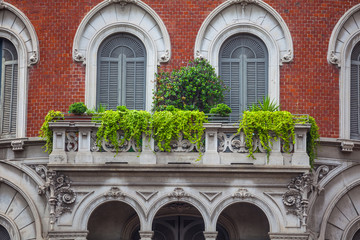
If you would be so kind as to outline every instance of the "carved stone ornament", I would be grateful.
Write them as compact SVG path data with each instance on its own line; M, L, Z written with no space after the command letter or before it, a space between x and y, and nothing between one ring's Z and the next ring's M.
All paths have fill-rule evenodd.
M29 165L29 167L33 169L41 178L45 180L47 175L47 169L45 165L40 165L41 164L37 165ZM41 194L43 193L39 191L39 194Z
M139 0L109 0L110 3L119 3L122 8L124 8L127 4L132 3L136 4L138 1Z
M293 54L291 50L288 50L287 53L284 54L281 59L283 63L284 62L288 62L292 61L293 57Z
M33 51L32 55L30 56L28 64L29 66L37 63L38 61L38 55L36 51Z
M287 213L293 214L297 216L300 220L302 225L306 227L307 219L308 196L313 187L313 179L314 177L312 173L306 173L302 175L292 179L288 185L288 191L284 194L282 199L284 204L287 208Z
M333 49L330 54L329 60L331 64L339 64L339 59L335 53L335 52Z
M243 7L241 8L245 8L248 4L256 4L260 1L258 0L229 0L233 3L237 3L241 5Z
M24 141L22 140L13 140L15 141L11 141L12 150L15 151L23 151L24 149L23 150Z
M74 60L78 62L84 62L84 64L86 59L85 56L83 54L78 51L78 49L75 49L74 52Z
M5 9L6 7L5 3L4 5L4 0L0 0L0 9Z
M168 62L170 58L170 51L167 49L164 54L160 56L160 61L158 62Z
M111 187L111 189L107 192L104 195L105 198L112 198L116 199L123 198L127 195L121 191L118 187Z
M319 194L325 189L319 185L320 180L324 178L330 171L330 170L329 166L325 165L320 165L322 166L317 167L313 177L313 182L312 184L314 189L316 190L317 194Z
M70 178L62 174L59 174L55 171L46 171L46 181L44 185L39 187L39 195L47 195L50 208L50 229L52 230L54 229L54 225L57 220L63 213L67 212L71 212L74 204L76 200L76 194L71 188L71 183Z
M238 189L238 191L234 193L232 197L235 198L245 199L248 198L253 198L254 196L254 195L250 193L247 189L243 188L239 188L241 189Z
M201 60L205 58L203 56L200 51L201 50L197 50L196 53L196 58L201 59Z
M189 195L185 193L185 191L181 188L176 188L167 196L170 198L177 198L179 200L182 198L188 197Z
M344 152L352 152L354 147L354 143L349 141L342 141L341 144L341 148L343 149L340 149Z

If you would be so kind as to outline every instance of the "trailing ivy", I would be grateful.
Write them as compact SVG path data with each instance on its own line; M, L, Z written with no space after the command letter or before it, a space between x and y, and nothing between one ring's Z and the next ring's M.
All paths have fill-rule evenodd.
M104 112L101 117L101 125L98 130L97 135L97 144L100 148L103 138L107 142L111 143L115 148L118 152L119 147L127 141L135 140L136 145L137 147L141 146L142 132L150 136L149 125L151 115L148 111L144 111L121 109L125 111L117 111L109 110ZM119 141L118 136L118 132L119 130L123 133L123 137Z
M64 114L61 112L52 110L48 112L48 113L45 117L44 123L43 124L39 131L39 137L40 137L46 141L45 145L43 147L48 154L51 154L53 147L53 132L49 127L49 122L55 122L59 119L64 119Z
M192 144L196 144L199 150L202 143L202 138L204 131L203 123L207 121L204 112L196 111L186 111L175 109L172 111L155 111L151 119L151 129L153 133L153 137L157 143L157 145L160 151L171 151L170 141L178 138L180 133L183 133L184 139L189 140ZM201 151L199 151L200 155L201 157Z
M312 167L316 156L317 141L319 138L318 127L314 118L310 116L305 118L297 118L292 114L286 111L276 111L272 112L268 111L245 111L239 125L238 134L242 129L245 134L246 145L249 150L249 157L256 158L254 157L253 140L254 136L258 137L261 145L266 151L268 158L271 151L272 144L271 140L278 140L279 138L283 140L284 148L285 152L290 150L290 143L295 144L295 132L294 134L295 123L302 124L310 124L311 126L310 130L307 136L307 150L311 167Z
M278 138L282 139L284 143L284 148L288 151L290 147L290 141L295 141L294 132L294 127L295 125L292 114L286 111L277 111L273 112L267 111L246 111L243 113L243 117L240 122L238 132L242 130L244 131L246 140L246 145L249 150L249 156L254 158L253 137L256 136L259 138L261 146L266 150L268 157L271 151L272 144L271 140L278 140Z

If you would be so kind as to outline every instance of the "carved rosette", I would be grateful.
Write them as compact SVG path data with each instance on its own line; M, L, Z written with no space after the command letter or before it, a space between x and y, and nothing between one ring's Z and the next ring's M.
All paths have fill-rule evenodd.
M42 167L38 167L38 172L46 172L46 181L44 185L39 187L39 194L43 196L43 194L47 196L50 207L50 227L52 231L54 228L54 224L63 213L67 212L71 212L73 207L76 200L76 194L71 188L71 182L68 176L62 174L58 174L56 171L52 171L46 170Z
M250 193L247 189L243 188L239 188L241 189L238 189L238 191L234 193L232 197L235 198L245 199L248 198L253 198L254 196L254 195Z
M175 198L179 200L183 198L189 197L189 193L188 195L182 188L176 188L172 191L174 192L169 193L168 197L171 198Z
M104 197L108 199L109 198L119 199L120 198L125 198L126 194L121 191L118 187L111 187L111 189L104 194Z

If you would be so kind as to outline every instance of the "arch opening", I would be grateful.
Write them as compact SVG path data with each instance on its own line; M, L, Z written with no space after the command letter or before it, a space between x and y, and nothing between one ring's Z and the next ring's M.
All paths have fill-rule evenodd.
M137 235L140 224L140 220L135 210L129 205L123 202L115 201L111 201L102 204L95 209L90 216L87 227L89 232L87 239L90 240L96 240L100 239L105 240L119 240L117 239L129 240L140 239L138 238L133 238L133 233L137 228Z
M268 234L270 230L269 222L264 212L260 208L253 204L244 202L233 204L224 209L220 215L217 224L217 229L225 228L224 232L228 233L227 238L219 238L221 234L218 234L217 240L239 239L240 240L271 240Z

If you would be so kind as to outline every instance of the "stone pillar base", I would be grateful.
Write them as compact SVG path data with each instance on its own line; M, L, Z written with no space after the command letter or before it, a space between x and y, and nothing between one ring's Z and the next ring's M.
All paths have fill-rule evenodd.
M218 232L216 231L214 232L204 232L204 234L205 240L216 240L216 239Z
M270 239L273 240L308 240L309 238L309 233L269 233Z
M152 231L140 231L139 230L140 240L152 240L152 238L154 234L154 232Z

